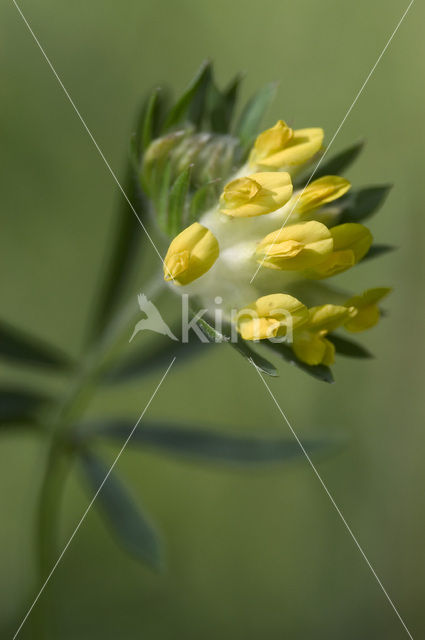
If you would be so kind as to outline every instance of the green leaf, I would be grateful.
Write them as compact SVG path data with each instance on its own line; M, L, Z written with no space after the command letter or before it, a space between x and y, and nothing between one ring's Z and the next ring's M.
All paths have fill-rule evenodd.
M259 132L260 125L267 110L275 96L277 87L276 83L271 83L259 90L250 100L245 107L238 122L235 133L240 139L243 147L245 151L250 148Z
M163 566L162 550L158 534L149 517L138 508L128 490L114 473L110 471L110 466L105 464L100 458L88 452L84 452L80 455L80 460L85 477L91 491L98 493L95 503L100 509L105 519L110 526L118 542L130 553L154 570L161 570Z
M250 361L252 360L259 370L268 375L275 377L279 375L277 370L272 363L259 354L244 340L238 335L235 341L231 339L231 331L230 327L226 327L224 332L219 332L214 328L205 319L200 318L197 323L204 334L210 342L221 343L225 342L230 345L243 356Z
M295 366L314 378L327 383L333 383L334 380L331 369L327 366L323 365L309 365L299 360L289 346L282 343L273 343L264 339L264 345L273 350L275 354L279 355L287 362Z
M177 177L170 191L168 203L168 230L170 235L173 236L177 235L185 225L186 205L186 200L190 183L192 166L189 166Z
M152 93L147 103L141 128L140 143L141 150L146 150L147 148L155 137L155 121L157 117L161 92L161 88L157 88Z
M43 341L19 329L13 327L4 321L0 321L0 359L26 364L47 367L62 370L70 370L75 366L71 359L59 350L47 344Z
M206 99L207 91L212 79L211 63L205 62L201 67L198 73L185 92L170 111L164 125L164 131L176 126L187 120L198 126L202 120Z
M238 74L228 87L222 94L213 83L210 86L208 98L210 124L213 131L224 134L230 131L232 119L240 85L241 78Z
M161 452L216 464L260 465L265 464L287 462L303 454L297 442L291 439L277 437L269 434L258 436L254 435L242 436L233 433L161 423L142 423L134 433L129 443L133 446L151 447L157 449ZM87 425L86 429L89 435L100 435L115 439L121 442L127 437L132 425L124 420ZM316 440L304 443L305 448L311 452L317 452L329 446L329 442Z
M397 249L398 247L392 245L382 244L375 244L370 247L368 253L364 257L361 262L371 259L375 258L380 257Z
M366 219L375 213L382 206L393 185L383 185L381 186L376 186L350 191L337 201L337 205L342 207L338 223L341 224L349 222L360 222Z
M334 344L336 352L341 355L354 358L366 359L373 358L372 354L364 347L358 343L348 338L333 334L329 334L326 338Z
M359 141L342 151L320 164L318 169L314 174L314 180L327 175L342 175L356 159L364 147L364 141ZM309 173L304 175L295 181L295 185L298 187L303 187L308 181L311 175L311 170Z
M191 198L189 217L189 224L195 221L212 206L217 198L217 185L219 181L215 180L207 183L198 189Z
M95 300L95 314L89 338L91 342L97 340L104 330L121 300L121 294L125 287L125 284L140 253L141 244L146 241L146 235L139 221L123 195L119 192L120 203L114 236L114 242L106 271L106 276L100 294ZM146 226L147 202L141 189L139 180L134 170L132 161L129 161L124 186L124 190L140 219Z
M37 412L46 405L49 399L43 394L25 389L10 389L2 388L0 391L0 424L33 421Z
M177 359L175 363L179 365L192 357L199 354L206 345L199 340L196 336L192 336L188 343L178 342L171 340L167 337L162 338L157 341L153 349L146 353L140 350L106 372L102 381L104 384L118 384L125 383L149 375L153 372L166 366L174 355ZM178 335L177 330L172 332Z

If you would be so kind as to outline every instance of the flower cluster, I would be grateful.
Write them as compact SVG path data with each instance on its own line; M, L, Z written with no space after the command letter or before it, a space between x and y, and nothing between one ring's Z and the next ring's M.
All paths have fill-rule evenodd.
M168 228L175 236L169 245L164 262L164 277L176 291L198 297L202 306L213 313L219 301L226 321L236 325L242 339L247 341L270 340L283 336L298 360L308 365L332 365L335 355L335 345L330 334L340 328L349 332L362 331L376 325L380 315L378 304L389 292L388 288L374 288L356 296L330 290L325 281L353 267L365 258L371 250L373 239L370 231L361 221L383 200L383 194L372 190L352 191L350 182L336 173L345 168L358 152L360 146L354 147L323 166L319 172L313 166L323 152L324 131L320 128L293 129L280 119L275 125L256 136L247 147L243 162L234 136L224 132L219 135L206 131L201 133L188 124L152 142L145 155L143 174L151 180L152 168L177 175L171 202L186 188L185 199L180 199L180 219L188 222L182 230L172 226L172 213ZM192 199L199 201L209 187L215 189L214 197L203 201L196 215L187 214L187 193L189 181L204 171L209 168L208 178ZM302 176L309 167L312 180Z

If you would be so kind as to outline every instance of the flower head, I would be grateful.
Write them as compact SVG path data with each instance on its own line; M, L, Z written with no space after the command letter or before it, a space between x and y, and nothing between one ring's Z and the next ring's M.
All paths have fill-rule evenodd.
M211 70L205 69L186 96L166 117L163 134L154 138L147 148L141 170L142 182L152 201L161 226L172 238L164 262L164 278L173 288L196 297L200 305L213 315L217 299L221 301L224 320L237 328L242 340L268 342L282 338L298 362L311 366L333 364L335 352L332 334L336 330L361 331L374 325L379 319L378 303L390 290L386 288L369 289L361 295L351 297L329 287L327 281L352 268L364 259L372 246L372 234L363 222L383 200L388 188L352 189L349 181L336 173L348 163L343 153L325 164L314 180L297 177L322 149L324 133L322 128L291 129L282 119L255 137L253 109L260 109L264 96L244 111L239 122L232 128L228 94L221 94L213 83ZM326 287L318 281L327 280Z

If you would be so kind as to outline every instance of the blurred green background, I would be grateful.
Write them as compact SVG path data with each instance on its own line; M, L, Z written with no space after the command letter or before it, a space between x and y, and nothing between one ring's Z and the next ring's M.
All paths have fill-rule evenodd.
M258 471L216 468L129 449L119 461L119 471L162 528L167 547L168 572L158 577L117 548L95 510L91 511L48 586L53 602L53 637L62 639L211 639L402 638L407 635L305 460ZM377 241L399 245L399 251L340 277L340 283L359 290L372 286L394 285L386 320L362 339L377 357L370 361L338 360L335 385L324 385L283 364L280 377L269 384L300 437L332 436L344 441L340 451L317 459L320 472L415 638L424 636L424 430L423 251L425 220L423 214L424 86L423 5L416 2L333 145L335 151L364 136L368 147L347 177L358 184L394 182L395 188L371 226ZM246 72L243 97L272 79L281 84L266 126L282 116L294 127L323 126L330 139L406 7L407 1L263 0L262 4L222 0L86 1L21 0L21 7L115 171L122 172L135 111L146 91L162 81L181 92L204 58L214 59L219 82L226 84L239 69ZM31 331L78 356L83 347L85 327L94 307L104 265L114 232L119 194L111 177L35 45L11 0L3 1L0 10L2 170L0 254L1 317ZM291 436L256 373L231 349L209 349L199 358L173 370L148 412L150 417L226 427L245 433L265 431ZM38 439L9 429L0 439L0 619L2 637L12 637L32 586L32 529L43 454ZM95 414L139 415L161 376L157 372L145 381L99 395L90 410ZM64 543L89 502L76 470L67 485L61 522ZM27 372L24 378L45 387L59 388L67 382ZM144 268L157 268L157 256L145 244ZM20 371L2 366L1 381L21 379ZM104 454L111 459L116 450L110 446ZM20 637L31 638L29 626Z

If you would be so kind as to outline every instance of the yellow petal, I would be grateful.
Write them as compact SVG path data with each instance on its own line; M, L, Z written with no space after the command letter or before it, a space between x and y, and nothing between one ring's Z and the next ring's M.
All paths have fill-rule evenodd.
M275 148L268 154L259 158L255 152L255 147L250 159L252 163L265 168L278 169L285 167L295 166L303 164L312 158L320 149L322 145L324 134L323 129L319 128L307 128L293 131L293 135L283 144L279 150Z
M356 223L347 223L330 228L334 244L334 251L329 255L319 264L314 266L310 273L306 274L314 277L323 278L332 276L342 272L353 266L363 258L367 253L372 243L373 238L368 228L363 225Z
M368 228L361 224L355 223L345 223L334 227L331 229L331 233L334 240L334 250L337 251L350 249L354 254L356 264L366 255L370 248L373 238L371 233Z
M307 308L300 301L294 297L286 294L273 294L256 299L254 303L248 305L243 309L239 311L237 319L238 329L244 339L250 340L270 338L279 335L285 335L288 329L294 329L307 322L309 316Z
M342 196L350 189L351 185L349 181L339 176L325 176L312 182L301 192L296 201L296 211L301 215L324 205ZM295 193L295 198L297 197Z
M351 307L339 305L326 304L326 305L317 306L309 309L309 315L308 328L317 331L324 331L329 332L334 330L340 326L349 318L352 311Z
M282 207L290 198L293 190L290 175L285 172L261 172L245 177L236 179L226 185L220 197L220 211L225 214L232 217L247 217L258 216L270 213Z
M186 285L198 278L209 270L216 260L219 254L219 246L217 240L214 235L210 230L198 223L194 223L175 237L171 243L167 252L164 262L164 279L168 281L172 280L174 284L181 285Z
M294 336L293 349L295 354L301 361L313 366L321 364L330 365L334 362L335 347L331 342L318 333L302 330Z
M354 307L357 313L348 319L344 326L349 331L354 332L358 332L366 330L376 325L380 318L380 311L377 303L383 298L391 292L390 288L381 287L365 291L362 295L350 298L346 303L347 306Z
M330 230L322 223L315 221L310 221L302 223L286 226L267 235L260 243L256 251L260 263L269 268L284 270L303 270L322 262L325 256L331 253L333 248L333 241Z
M250 159L250 164L253 165L260 164L263 158L267 158L283 149L293 135L293 131L283 120L279 120L273 127L266 130L259 135L251 152Z

